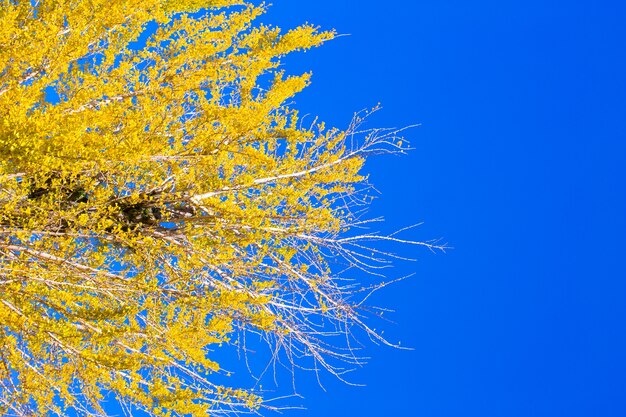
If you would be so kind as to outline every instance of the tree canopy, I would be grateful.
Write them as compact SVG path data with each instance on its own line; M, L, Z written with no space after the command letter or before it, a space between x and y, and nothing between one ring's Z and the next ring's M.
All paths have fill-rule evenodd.
M221 371L211 352L236 345L241 332L259 333L273 352L283 352L295 363L307 359L339 376L338 363L357 360L349 347L334 347L332 335L349 333L355 325L377 340L384 341L364 323L359 306L372 286L344 280L352 270L374 271L385 255L367 248L367 241L397 238L353 233L354 227L367 224L362 212L369 201L367 180L360 172L367 154L403 151L394 131L378 130L359 132L359 115L346 130L328 129L320 122L306 126L287 102L309 84L310 74L287 76L281 69L281 58L292 52L313 48L335 36L307 24L289 31L254 23L266 7L233 0L74 0L0 0L0 380L0 415L103 415L103 401L111 395L127 410L138 409L155 416L228 414L268 406L258 392L214 382Z

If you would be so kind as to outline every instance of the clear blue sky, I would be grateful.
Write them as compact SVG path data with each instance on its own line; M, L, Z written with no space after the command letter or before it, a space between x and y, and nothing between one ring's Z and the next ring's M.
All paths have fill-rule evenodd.
M410 352L368 345L370 364L352 375L352 381L367 384L364 388L347 387L327 376L322 381L329 392L321 391L313 375L300 377L297 386L309 411L295 412L293 416L493 417L626 416L626 185L626 3L622 1L496 1L404 0L374 1L320 0L310 1L276 0L265 20L286 28L307 21L350 34L311 52L289 58L287 72L314 71L313 85L297 98L297 107L341 128L355 111L381 102L385 108L369 123L373 126L423 125L407 135L415 149L407 158L377 158L368 165L372 181L382 193L371 214L387 216L386 232L422 220L426 224L410 235L418 239L443 237L455 248L444 255L417 250L417 263L400 265L392 274L417 273L415 277L388 289L374 301L396 309L394 325L386 325L384 334L416 349Z
M336 126L345 127L354 112L381 103L384 108L370 122L371 128L423 124L407 136L415 150L405 157L379 157L368 162L371 182L383 193L372 208L372 217L386 216L386 233L422 221L426 223L407 236L416 239L444 238L454 249L445 254L395 247L402 254L419 258L417 262L399 264L390 276L417 275L380 293L373 303L397 310L391 317L397 323L383 325L386 337L415 349L408 351L365 344L364 355L372 357L369 364L350 375L350 380L366 387L350 387L325 374L321 379L327 391L320 389L314 374L297 374L296 386L306 410L284 415L326 417L626 417L626 146L626 2L605 0L587 1L531 0L523 2L427 0L275 0L264 20L288 29L306 21L349 34L310 52L287 58L287 73L314 72L313 85L296 98L296 107ZM282 378L280 393L290 393L290 382Z

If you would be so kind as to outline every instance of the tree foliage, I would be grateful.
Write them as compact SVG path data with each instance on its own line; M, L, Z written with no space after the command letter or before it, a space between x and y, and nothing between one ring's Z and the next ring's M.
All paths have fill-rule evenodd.
M233 0L73 0L1 0L0 5L0 386L0 415L65 415L71 410L79 415L106 414L101 405L111 395L127 409L140 409L155 416L184 415L202 416L258 409L266 404L258 393L217 383L213 377L223 372L211 356L216 348L236 344L240 332L256 332L267 340L272 351L282 351L296 363L302 356L339 375L337 360L351 362L356 359L350 349L333 348L328 338L359 325L374 338L379 337L362 322L354 282L343 282L334 261L349 269L369 269L379 256L364 251L366 241L384 237L349 233L362 222L359 209L367 204L367 180L359 173L367 153L403 151L392 131L371 131L355 139L359 118L345 131L327 129L321 124L304 127L296 112L285 103L308 84L310 75L286 76L279 68L283 55L319 45L335 35L307 25L286 32L253 22L265 8ZM140 33L152 31L144 46Z

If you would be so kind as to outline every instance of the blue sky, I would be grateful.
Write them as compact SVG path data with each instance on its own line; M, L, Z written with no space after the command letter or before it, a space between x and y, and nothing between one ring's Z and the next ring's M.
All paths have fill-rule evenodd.
M371 217L386 216L383 233L421 222L425 223L404 236L418 240L442 238L455 248L442 255L400 246L393 247L399 254L419 258L415 263L398 263L390 278L416 273L414 277L384 289L371 303L396 310L390 323L372 323L392 341L414 348L408 351L365 343L363 354L371 358L368 365L350 375L349 380L365 387L348 386L327 374L321 376L322 389L313 373L299 373L295 384L305 410L284 415L331 417L569 417L586 416L621 417L626 415L626 243L626 48L626 3L615 1L420 1L276 0L263 20L287 29L307 21L346 35L315 50L288 57L284 70L293 74L313 70L313 84L296 98L295 107L335 126L346 127L354 112L382 103L383 108L369 122L370 127L400 127L418 123L422 125L406 134L414 149L407 157L374 157L367 166L371 181L381 193L371 209ZM282 380L280 392L289 393L291 381Z
M384 232L421 221L426 223L408 235L414 239L444 238L454 249L443 255L399 247L398 252L418 256L418 262L398 265L393 276L415 271L416 276L383 291L374 302L395 309L394 324L384 325L385 335L415 349L408 351L366 345L370 363L350 376L352 381L368 385L360 388L345 385L328 376L321 378L327 392L320 389L313 375L299 375L297 388L308 410L292 414L297 416L492 417L625 416L626 410L626 282L624 244L626 228L626 49L626 3L615 1L414 1L276 0L264 20L286 28L307 21L348 34L311 52L288 58L287 72L296 73L313 70L313 85L296 98L296 107L337 126L344 127L354 112L381 102L384 108L370 122L370 127L423 124L406 135L415 150L405 157L381 157L369 161L370 179L382 193L371 213L387 217Z

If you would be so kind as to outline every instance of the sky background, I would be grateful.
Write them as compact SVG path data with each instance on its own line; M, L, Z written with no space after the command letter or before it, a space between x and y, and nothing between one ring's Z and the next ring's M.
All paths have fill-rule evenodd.
M322 377L325 393L311 374L298 376L297 388L306 409L290 416L557 417L626 415L626 278L624 244L626 228L626 1L498 1L402 0L374 1L318 0L312 1L276 0L263 20L287 28L307 21L348 34L313 51L288 58L287 73L313 72L313 85L296 98L296 107L339 127L345 127L355 111L382 103L384 109L370 120L370 128L422 124L406 135L415 149L409 156L374 158L366 165L372 182L382 193L372 207L372 216L385 215L384 232L422 221L424 225L406 236L416 239L442 238L455 248L442 255L398 246L399 253L417 256L418 262L398 265L391 277L415 272L416 276L383 291L374 303L395 309L394 323L383 326L387 337L415 349L411 351L365 345L371 363L350 376L352 382L367 384L361 388L344 385L328 375Z
M398 263L389 278L415 273L413 277L385 289L371 303L394 309L391 323L373 323L390 341L414 348L408 351L365 343L363 354L372 358L367 365L350 375L349 380L365 387L348 386L327 374L321 374L322 389L313 373L297 373L296 390L305 397L290 402L307 408L284 416L345 417L626 417L626 134L626 1L585 1L529 0L524 2L427 0L350 1L346 0L273 0L274 4L261 20L287 29L307 21L346 34L320 48L286 58L285 70L292 75L313 70L312 86L296 97L295 108L344 129L355 112L382 103L383 109L370 119L368 127L398 127L422 124L405 135L415 149L404 157L375 157L366 164L371 181L381 193L370 214L387 218L380 231L389 233L411 224L425 223L403 236L417 240L442 239L454 248L443 254L398 245L393 248L400 254L418 258L414 263ZM291 382L282 376L277 393L290 393Z

